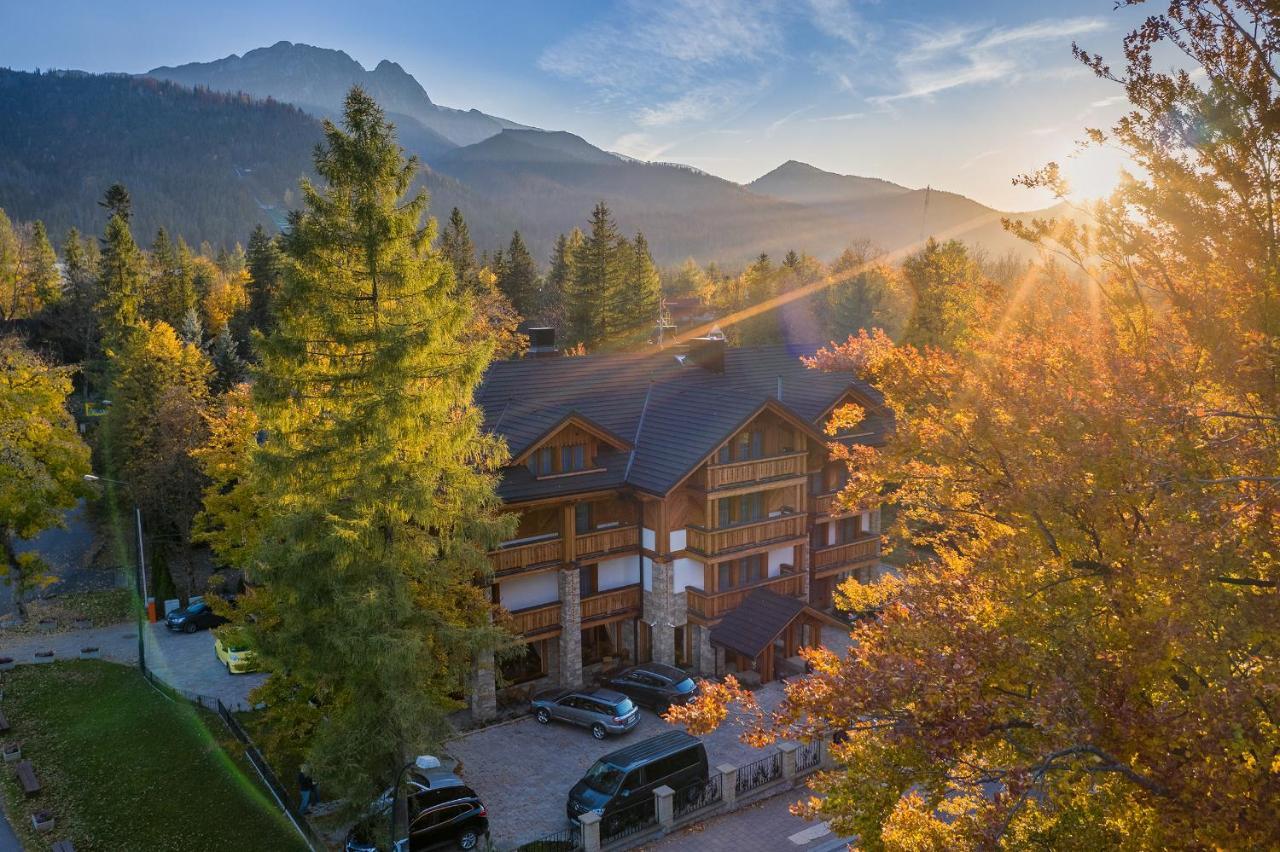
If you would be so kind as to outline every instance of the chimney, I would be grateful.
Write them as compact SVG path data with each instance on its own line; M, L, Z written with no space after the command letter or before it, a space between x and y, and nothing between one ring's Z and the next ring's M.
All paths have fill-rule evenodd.
M558 352L555 343L555 330L551 327L531 327L526 330L529 338L529 346L526 357L538 358L555 356Z
M689 356L694 364L712 373L723 374L725 370L725 353L726 343L723 338L704 337L691 339L689 343Z

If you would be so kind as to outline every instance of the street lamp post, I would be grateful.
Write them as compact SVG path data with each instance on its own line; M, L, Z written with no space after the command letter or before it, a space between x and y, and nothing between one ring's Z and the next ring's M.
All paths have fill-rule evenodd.
M140 671L146 672L144 633L145 627L144 611L146 606L146 587L145 558L141 510L134 499L135 527L137 541L137 560L135 564L135 587L140 599L140 605L137 611L138 631L138 658ZM84 480L92 482L103 482L119 486L127 490L132 498L132 491L127 483L90 474L84 474Z

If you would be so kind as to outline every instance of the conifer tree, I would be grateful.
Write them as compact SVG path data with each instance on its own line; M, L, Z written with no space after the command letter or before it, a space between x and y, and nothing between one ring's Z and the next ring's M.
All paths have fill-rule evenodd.
M186 310L179 327L179 336L183 342L198 348L202 347L204 340L203 324L198 311L194 306Z
M580 229L574 228L568 235L560 234L556 241L550 258L548 271L541 289L538 313L540 321L557 329L562 334L568 333L568 304L575 273L576 254L580 249L584 238Z
M57 256L49 240L46 229L42 221L37 220L32 226L27 252L27 272L36 305L41 309L55 305L62 297L62 277L58 267Z
M130 195L122 183L114 183L105 191L103 200L98 205L108 210L108 218L121 217L128 224L132 216L131 201Z
M110 188L102 205L112 212L101 241L102 247L99 265L99 288L101 295L99 314L103 341L109 347L120 345L126 330L140 321L145 277L144 259L132 236L128 222L130 212L127 193L121 185L115 184Z
M268 235L262 226L258 225L250 235L246 257L248 276L246 287L248 294L248 308L237 316L234 324L237 337L243 342L249 342L253 329L267 334L273 326L272 306L281 284L282 260L277 241Z
M470 236L468 227L459 209L454 206L440 241L440 252L452 267L455 281L459 288L470 289L475 287L475 276L479 268L476 261L475 246Z
M612 339L618 325L618 298L625 282L625 270L621 262L619 247L620 238L608 206L601 200L592 211L590 232L585 238L580 250L575 253L574 275L569 300L570 338L592 350Z
M385 789L406 757L439 747L475 654L501 642L482 581L488 576L487 549L511 531L493 491L504 451L500 442L482 433L473 393L494 353L495 341L475 327L471 301L457 298L443 254L432 250L433 222L423 227L427 196L406 197L418 163L406 160L380 107L357 86L347 95L342 128L327 122L314 164L323 184L302 183L305 208L293 214L283 242L286 270L275 330L264 338L253 396L267 440L253 452L251 470L263 528L245 568L259 588L254 605L261 617L244 626L271 675L268 689L287 685L291 700L274 701L268 714L312 713L315 734L301 746L316 778L357 807ZM312 698L324 711L317 714L306 705Z
M248 379L248 372L245 360L240 356L237 343L228 324L223 327L210 343L208 348L210 361L214 370L212 389L219 394Z
M526 318L530 318L537 312L539 292L539 281L535 262L528 250L518 230L514 232L499 273L498 286L510 301L517 313Z
M18 317L23 299L22 293L24 285L21 242L10 220L4 210L0 208L0 319L14 319Z
M65 288L54 319L60 337L69 344L73 360L86 362L98 358L100 341L97 317L97 306L101 300L98 288L98 246L92 238L86 239L73 227L68 232L63 241L63 263Z
M622 326L648 333L657 323L662 294L660 275L651 255L644 233L637 233L624 255L629 264L628 274L622 296L622 308L619 319Z
M150 255L152 277L145 302L147 318L152 321L163 321L175 328L180 328L187 314L197 303L190 261L190 253L185 244L175 245L162 227L157 233Z

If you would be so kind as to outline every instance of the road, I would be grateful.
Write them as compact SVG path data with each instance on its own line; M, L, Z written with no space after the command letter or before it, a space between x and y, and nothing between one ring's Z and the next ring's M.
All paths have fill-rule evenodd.
M647 845L642 849L666 852L740 852L744 850L770 850L774 852L833 852L846 849L848 841L834 836L825 824L809 822L790 813L790 805L813 794L807 788L800 788L755 803L732 813L721 815L706 821L688 826L659 841Z

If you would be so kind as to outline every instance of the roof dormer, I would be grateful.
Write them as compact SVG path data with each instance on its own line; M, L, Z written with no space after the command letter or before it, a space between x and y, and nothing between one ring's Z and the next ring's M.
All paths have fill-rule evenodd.
M631 450L631 443L582 415L575 412L568 415L532 442L512 460L512 465L524 465L538 479L577 475L604 470L599 457L605 452Z

